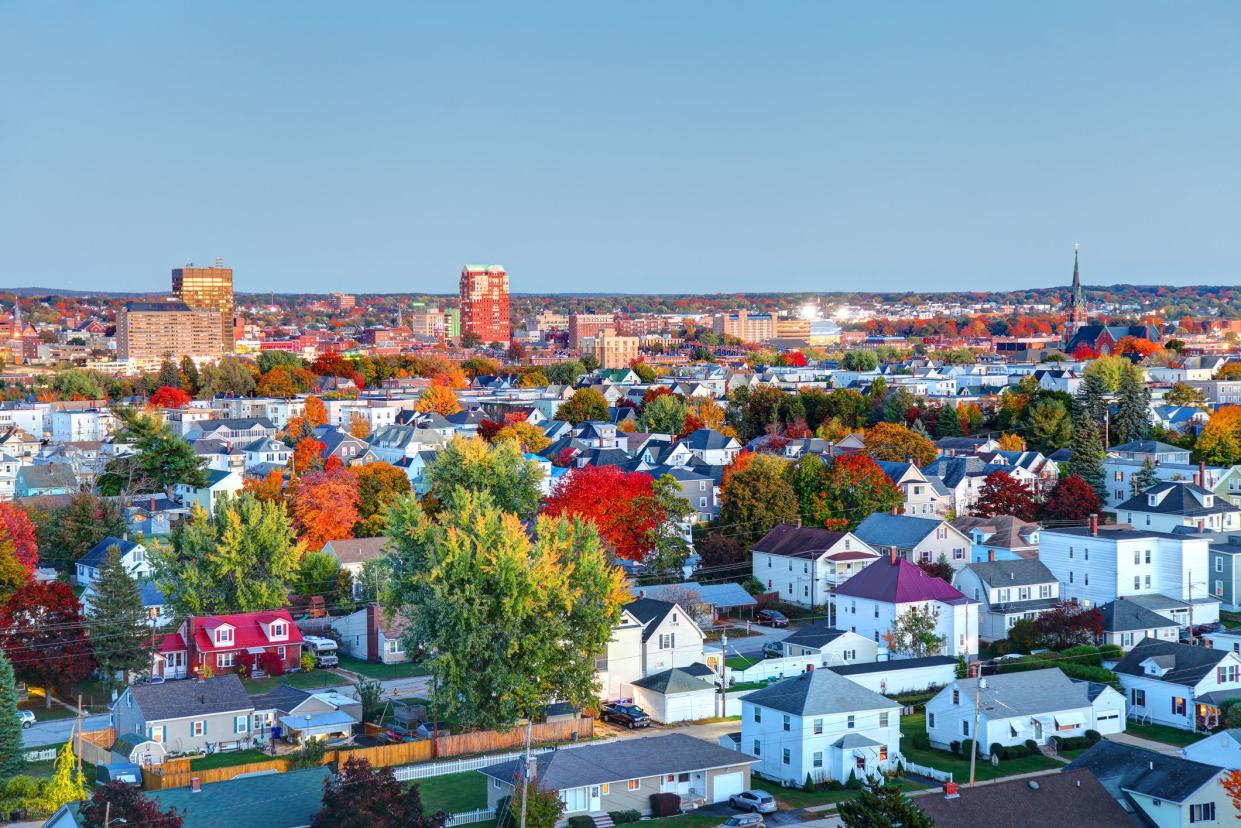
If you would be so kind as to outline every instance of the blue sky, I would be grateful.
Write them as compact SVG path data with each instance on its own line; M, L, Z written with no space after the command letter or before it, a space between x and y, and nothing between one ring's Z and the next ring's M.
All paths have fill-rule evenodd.
M1066 283L1077 241L1087 282L1241 283L1241 3L1061 2L504 3L128 2L87 4L40 0L4 0L0 10L0 286L166 290L170 267L222 257L235 268L238 290L453 291L462 262L504 263L517 290L666 292L1018 288Z

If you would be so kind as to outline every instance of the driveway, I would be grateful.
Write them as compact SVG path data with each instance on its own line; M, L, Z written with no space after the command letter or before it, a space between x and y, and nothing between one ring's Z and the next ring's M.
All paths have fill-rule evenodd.
M793 809L785 811L763 814L764 826L770 826L802 825L803 821L804 809ZM712 816L719 816L722 823L730 817L743 812L726 803L717 803L703 806L688 813Z
M77 723L76 717L37 722L29 728L22 730L23 745L31 748L45 746L57 746L66 742ZM83 717L83 731L91 731L103 729L109 727L110 719L107 713Z
M1180 748L1176 746L1134 735L1127 732L1107 734L1104 738L1119 743L1146 749L1155 752L1170 756L1180 757Z
M740 655L761 658L761 651L764 644L770 641L781 641L790 634L793 630L789 628L775 628L753 624L750 628L752 632L757 634L741 637L729 638L726 656ZM744 622L739 627L744 630Z

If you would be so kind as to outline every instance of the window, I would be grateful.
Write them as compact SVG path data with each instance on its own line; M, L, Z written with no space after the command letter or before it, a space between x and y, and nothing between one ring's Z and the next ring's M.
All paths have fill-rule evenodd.
M1148 548L1145 552L1145 563L1150 565L1151 561L1151 552Z
M195 720L190 722L190 736L203 736L206 732L206 724L205 720Z
M1182 697L1173 697L1171 700L1171 710L1173 715L1185 715L1186 707L1186 700Z
M757 723L761 722L761 708L756 706L753 709L753 722Z
M277 647L277 654L281 661L284 661L286 658L286 647L283 645Z
M604 783L600 786L601 788L601 793L606 796L610 791L610 787L609 783Z
M266 724L263 714L255 714L253 718L253 730L261 732Z
M249 733L249 715L234 716L234 733L238 734Z
M501 780L493 778L493 787L500 790L504 785Z
M961 722L962 728L962 735L968 737L970 732L970 724L968 720L964 720Z
M888 761L888 749L886 745L881 745L879 749L879 761Z
M960 692L958 688L954 688L952 692L952 702L955 706L960 704Z
M928 728L935 728L935 713L928 713Z
M231 643L233 640L233 629L230 627L221 627L216 629L216 643L219 644Z
M857 756L855 760L855 766L860 770L865 770L866 766L866 761L864 756Z
M1114 471L1114 480L1118 482L1123 482L1123 471Z
M953 556L955 560L964 560L964 548L954 548L953 552Z
M1144 578L1144 584L1145 588L1150 589L1151 587L1151 575L1146 575Z
M879 607L877 603L873 605L873 618L879 618Z
M791 758L791 752L789 748L784 748L782 751L782 763L786 765L790 764Z
M1074 583L1074 574L1071 570L1070 573L1070 584Z
M855 729L855 715L850 714L847 718L847 729Z
M1203 822L1214 822L1216 818L1215 802L1211 802L1200 804L1190 804L1190 823Z
M791 720L789 715L786 714L782 716L782 727L784 731L789 732L791 729Z
M1216 595L1221 596L1223 595L1223 581L1216 579L1215 582L1215 591Z
M386 652L391 655L396 655L404 652L403 645L400 639L386 639L385 644Z
M640 789L640 779L631 779L627 781L627 791L636 791Z
M1222 572L1223 568L1222 564L1223 564L1222 558L1218 557L1215 560L1215 572Z
M844 660L849 661L857 660L856 650L843 650L843 656Z
M1051 587L1048 583L1044 585L1040 585L1039 590L1039 598L1051 598Z
M230 652L217 654L217 667L230 667L234 666L235 652L230 651Z
M165 741L166 731L166 726L162 725L148 725L147 736L150 740L158 743L162 743Z
M1138 591L1141 587L1141 580L1140 576L1134 576L1134 589Z
M659 649L671 649L675 648L675 633L670 634L660 634L659 639Z
M565 804L565 808L566 812L582 811L587 810L588 806L587 790L583 787L562 790L559 796Z
M283 622L276 622L271 625L271 638L282 638L287 636L287 625Z
M1022 601L1026 601L1030 599L1031 595L1031 591L1029 587L1023 587L1019 588L1018 595L1018 599Z
M823 765L823 752L814 752L812 755L812 766L816 768L821 768Z
M889 723L889 713L885 712L881 712L879 716L879 727L887 727Z
M813 735L821 735L823 732L823 718L817 718L813 720Z
M761 748L761 742L757 739L753 741L753 746L752 752L754 756L761 756L762 753Z

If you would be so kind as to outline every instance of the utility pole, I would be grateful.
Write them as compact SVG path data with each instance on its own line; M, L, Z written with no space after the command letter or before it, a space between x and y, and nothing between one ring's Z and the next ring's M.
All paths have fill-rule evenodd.
M532 725L533 713L527 716L527 724L525 754L522 777L522 793L519 828L525 828L526 822L528 788L529 782L533 775L533 758L531 753Z
M81 748L82 744L83 723L82 706L82 696L79 692L77 700L77 738L78 740L76 754L76 768L79 775L82 771L82 752Z
M969 787L973 787L975 783L975 770L978 751L979 737L978 731L981 705L981 693L987 686L986 680L981 675L981 671L976 683L974 724L971 731L972 743L970 761L970 776Z
M727 648L727 631L721 633L720 683L721 687L721 709L718 715L723 718L727 716L727 691L726 670Z
M1192 592L1193 583L1192 576L1192 570L1187 570L1187 591L1189 618L1189 643L1192 647L1194 643L1193 605Z

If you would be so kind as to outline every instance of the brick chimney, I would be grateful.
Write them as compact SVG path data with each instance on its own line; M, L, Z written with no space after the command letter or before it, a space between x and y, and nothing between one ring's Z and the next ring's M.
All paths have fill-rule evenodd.
M1090 533L1093 537L1098 535L1098 514L1091 514L1089 517L1089 525Z
M897 506L893 506L890 511L891 515L897 515L901 514L901 507Z
M995 549L989 549L987 554L987 558L988 562L995 562Z
M379 616L378 607L374 604L368 604L366 611L367 637L367 661L379 662Z
M894 566L897 565L897 551L895 547L889 548L889 560L890 564Z
M1205 488L1207 487L1206 466L1205 462L1199 462L1199 485Z

